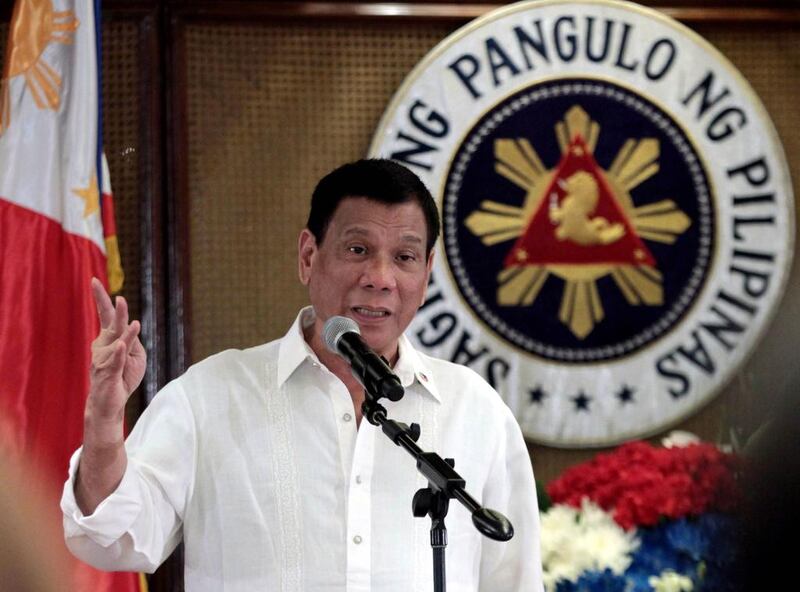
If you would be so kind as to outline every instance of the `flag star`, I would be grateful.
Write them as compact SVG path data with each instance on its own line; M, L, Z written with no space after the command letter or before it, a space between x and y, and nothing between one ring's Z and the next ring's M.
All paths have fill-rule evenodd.
M544 400L548 395L541 387L537 385L536 389L529 390L530 399L533 404L541 405L544 401Z
M83 217L86 218L92 214L99 211L100 207L100 198L98 185L96 175L92 175L88 188L82 188L72 189L72 192L85 202Z
M622 405L635 402L634 396L635 390L630 387L624 384L622 388L616 395L620 401Z
M571 398L575 405L575 412L584 411L589 411L589 406L591 401L591 397L589 397L581 390L578 395Z

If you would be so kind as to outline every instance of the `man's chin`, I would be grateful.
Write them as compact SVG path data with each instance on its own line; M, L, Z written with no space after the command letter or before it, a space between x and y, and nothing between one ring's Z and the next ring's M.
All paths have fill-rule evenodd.
M371 331L366 327L362 327L361 331L362 337L368 346L377 353L389 359L397 353L399 336L396 337L388 336L385 331Z

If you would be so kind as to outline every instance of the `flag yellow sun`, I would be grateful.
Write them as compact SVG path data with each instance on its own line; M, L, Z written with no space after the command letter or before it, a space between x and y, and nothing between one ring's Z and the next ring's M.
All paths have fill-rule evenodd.
M41 109L58 110L60 103L61 78L52 66L45 61L42 54L51 42L66 44L72 44L72 35L80 24L73 11L55 11L51 0L19 0L15 6L9 33L0 99L0 135L9 126L11 116L10 109L9 84L11 79L20 75L24 76L26 85L37 106Z

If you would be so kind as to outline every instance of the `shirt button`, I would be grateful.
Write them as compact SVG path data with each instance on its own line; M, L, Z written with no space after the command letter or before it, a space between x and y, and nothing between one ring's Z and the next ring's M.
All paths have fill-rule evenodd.
M362 540L362 537L358 535L355 535L352 540L356 545L361 544Z
M356 475L355 478L355 480L356 484L360 484L362 483L362 479L360 475Z
M351 414L347 413L343 413L345 414L342 417L342 419L346 422L348 422L352 420L352 418Z

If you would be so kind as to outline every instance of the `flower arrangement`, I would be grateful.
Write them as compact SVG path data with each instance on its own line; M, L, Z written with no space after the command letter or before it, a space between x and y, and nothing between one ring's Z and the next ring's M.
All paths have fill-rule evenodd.
M737 457L712 445L679 435L666 441L667 447L655 447L643 441L629 442L609 453L600 454L586 463L570 468L548 486L547 491L554 505L542 514L542 550L545 584L548 592L722 592L735 589L729 575L736 559L735 544L737 523L732 513L738 505L740 496L736 480L739 464Z

